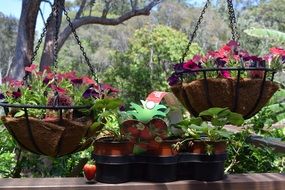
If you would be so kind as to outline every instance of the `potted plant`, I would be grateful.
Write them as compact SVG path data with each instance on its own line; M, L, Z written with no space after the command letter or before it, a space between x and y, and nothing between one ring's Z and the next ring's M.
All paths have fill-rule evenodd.
M95 160L97 168L96 180L101 182L108 183L120 183L129 181L131 179L130 170L131 166L130 166L132 151L133 153L133 145L126 134L122 130L120 122L120 119L125 117L123 111L122 113L119 109L122 104L121 100L112 96L111 98L106 98L99 100L92 106L91 110L93 110L96 119L90 128L97 132L95 140L93 144L94 148L93 157Z
M189 177L197 180L210 181L221 180L224 176L224 162L226 158L226 144L232 133L223 128L226 124L230 124L238 126L243 124L244 120L240 114L231 112L228 108L211 108L204 111L199 114L199 117L188 120L182 121L179 125L185 133L185 138L178 146L186 142L186 151L189 153L182 154L180 169L182 173L182 178L186 178ZM190 168L188 171L184 168Z
M90 128L93 122L93 117L91 117L89 109L97 100L104 98L100 95L104 92L113 93L114 89L110 87L104 89L102 83L100 86L91 78L84 76L79 76L74 72L59 73L55 74L48 68L41 72L36 71L36 65L33 64L25 69L28 74L26 80L18 81L6 79L6 81L1 87L1 95L2 101L1 106L5 108L6 115L1 118L5 126L11 134L23 148L35 153L55 157L66 155L87 148L92 142L92 136L96 134Z
M283 68L284 58L284 49L271 48L271 53L261 57L251 55L246 51L241 49L238 43L232 40L217 51L210 51L205 55L195 55L192 59L174 66L174 72L168 80L172 90L175 95L191 114L198 116L200 112L204 111L212 107L217 107L228 108L232 111L242 114L244 118L249 118L259 111L268 101L271 97L278 89L278 85L272 82L274 73Z
M134 156L133 173L134 178L140 180L144 179L149 181L160 182L172 181L176 180L176 156L177 152L172 145L177 142L177 140L169 139L169 136L167 116L168 110L166 106L150 101L142 101L142 106L131 102L131 110L126 112L131 118L127 120L123 121L122 125L125 131L125 134L128 134L134 142L134 154L137 156Z

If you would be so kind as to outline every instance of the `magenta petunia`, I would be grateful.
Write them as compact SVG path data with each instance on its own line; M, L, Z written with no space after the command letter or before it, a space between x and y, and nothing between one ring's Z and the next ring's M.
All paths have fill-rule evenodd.
M29 65L31 66L25 67L25 71L30 72L30 73L34 71L37 67L37 65L33 64Z
M71 83L74 85L81 85L83 83L83 79L81 78L73 78L72 80L71 78Z
M226 70L221 70L220 72L220 76L224 78L231 78L231 76L230 71Z
M15 99L17 99L21 97L22 95L21 91L20 90L19 88L17 91L13 91L12 93L12 97Z
M187 61L187 62L183 64L183 68L187 70L191 70L200 69L200 68L198 64L191 60Z

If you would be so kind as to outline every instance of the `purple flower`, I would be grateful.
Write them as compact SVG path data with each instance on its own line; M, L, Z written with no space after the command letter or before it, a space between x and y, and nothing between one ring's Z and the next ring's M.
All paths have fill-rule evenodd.
M5 99L5 97L3 93L0 93L0 100Z
M175 74L173 74L168 78L168 82L170 86L172 86L178 83L180 80L178 75L174 73Z
M124 112L122 111L126 111L126 109L125 105L121 105L119 108L119 111Z
M183 63L179 63L177 64L176 64L173 66L175 73L183 73L185 69L183 67L184 64Z
M16 90L18 91L14 91L12 92L12 96L15 100L16 99L20 98L22 94L21 93L20 89Z
M73 78L75 79L71 79L71 83L74 85L79 85L83 83L83 79L81 78Z
M215 60L215 64L219 67L224 67L225 66L227 62L223 59L219 57Z
M87 99L92 97L97 98L99 98L99 93L97 92L96 91L93 87L89 87L83 94L83 96L82 94L83 98Z
M43 81L43 83L47 85L50 81L51 80L47 77L45 77Z

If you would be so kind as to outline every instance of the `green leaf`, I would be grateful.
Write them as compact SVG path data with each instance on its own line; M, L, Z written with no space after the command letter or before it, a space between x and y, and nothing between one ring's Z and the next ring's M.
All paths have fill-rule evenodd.
M229 132L225 130L217 130L216 133L220 136L224 138L225 138L229 139L232 133Z
M227 120L225 120L217 118L212 118L211 123L213 124L211 125L218 126L223 126L227 124Z
M189 122L190 124L201 125L203 121L201 117L197 117L195 118L191 118Z
M236 125L239 126L243 124L244 122L244 120L241 114L231 112L229 116L228 115L228 120L230 124Z
M91 126L91 130L96 130L98 126L99 127L101 124L101 122L94 122Z
M22 110L21 110L14 115L15 118L21 117L26 113Z
M216 107L212 108L209 108L209 109L202 112L200 112L199 116L213 116L211 117L216 116L221 112L222 112L226 110L228 110L228 108L221 108Z

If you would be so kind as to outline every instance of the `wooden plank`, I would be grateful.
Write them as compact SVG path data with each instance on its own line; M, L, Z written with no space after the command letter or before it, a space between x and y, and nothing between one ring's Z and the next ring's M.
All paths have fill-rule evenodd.
M103 184L105 183L86 184L84 178L32 178L10 179L0 179L0 190L22 190L26 189L39 190L56 190L60 189L77 190L122 190L129 190L133 189L138 190L285 190L285 174L263 173L265 174L242 174L228 175L227 178L221 181L211 182L203 182L191 180L179 181L167 183L160 183L138 182L132 182L117 184Z
M285 142L275 140L267 138L264 138L260 136L252 136L250 139L251 143L255 145L256 146L268 146L274 149L275 152L285 153Z

